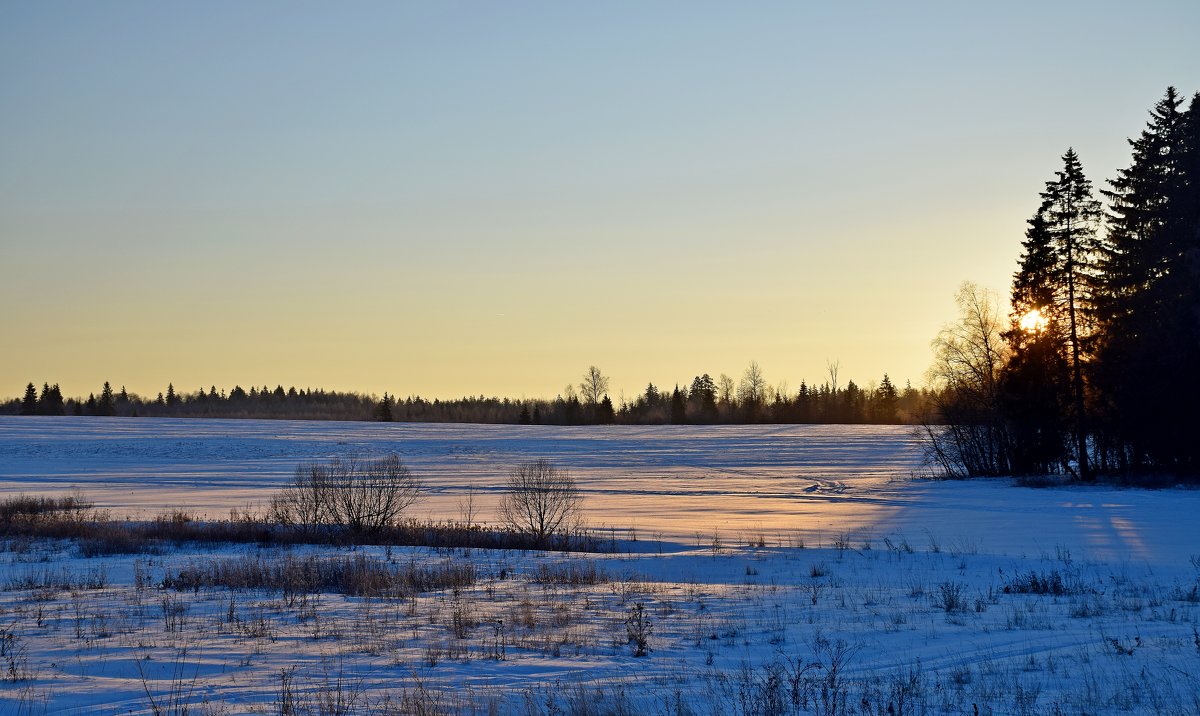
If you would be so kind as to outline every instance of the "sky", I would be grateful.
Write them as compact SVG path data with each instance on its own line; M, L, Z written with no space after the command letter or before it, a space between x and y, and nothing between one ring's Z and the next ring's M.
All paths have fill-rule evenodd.
M67 396L97 392L105 379L136 392L276 384L404 395L552 397L594 364L610 377L614 400L707 374L739 376L753 359L773 386L825 381L828 361L840 363L840 381L923 383L933 337L955 314L954 293L966 279L1006 295L1025 226L1068 146L1097 186L1129 162L1128 146L1169 84L1188 95L1200 89L1200 2L808 3L640 2L6 2L0 4L0 395L19 396L26 383L58 382Z

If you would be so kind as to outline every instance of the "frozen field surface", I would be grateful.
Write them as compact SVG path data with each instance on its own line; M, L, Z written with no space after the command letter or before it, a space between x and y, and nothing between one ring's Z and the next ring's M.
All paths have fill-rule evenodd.
M414 516L453 519L468 489L477 490L478 519L489 520L507 472L520 461L544 457L570 469L585 493L587 519L591 526L683 543L748 540L759 534L820 544L839 534L905 535L910 541L958 541L992 552L1018 553L1065 547L1095 558L1177 563L1200 549L1195 515L1200 513L1200 490L1141 491L1102 487L1011 489L1007 480L944 482L911 479L922 473L920 450L912 428L903 426L720 426L576 427L231 420L0 417L0 493L59 492L74 488L118 514L147 515L177 507L222 517L232 508L261 503L304 462L350 454L399 453L427 487L426 497L414 508Z
M485 521L512 464L543 456L569 468L584 488L589 523L613 527L612 552L593 554L371 547L333 548L256 545L147 545L128 554L111 554L68 540L0 539L0 714L231 716L242 714L642 714L724 716L964 714L1200 714L1200 490L1123 490L1109 486L1026 489L1004 480L941 482L920 479L919 448L909 428L850 426L580 428L249 421L0 418L0 494L58 493L77 488L113 513L146 516L178 507L212 514L263 501L300 463L353 453L399 452L429 488L416 516L457 519L460 498L477 489Z

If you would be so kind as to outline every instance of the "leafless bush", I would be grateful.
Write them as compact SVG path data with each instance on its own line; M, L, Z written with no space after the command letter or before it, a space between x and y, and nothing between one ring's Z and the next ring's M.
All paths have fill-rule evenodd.
M500 515L504 522L514 529L531 534L539 544L544 544L554 535L572 531L579 524L582 499L575 481L566 469L560 469L546 459L539 459L522 463L512 470L506 484L507 491L500 503Z
M335 526L360 534L372 534L398 524L403 514L420 496L421 484L406 467L399 455L394 453L381 458L365 459L356 457L336 458L324 464L311 463L298 466L291 484L273 496L269 510L269 517L274 523L306 527Z
M631 607L625 621L627 641L635 646L634 657L645 657L649 650L649 639L652 632L652 624L645 613L644 605L638 602Z
M961 613L967 611L968 607L964 584L946 581L939 584L938 589L933 601L936 606L942 609L948 614Z

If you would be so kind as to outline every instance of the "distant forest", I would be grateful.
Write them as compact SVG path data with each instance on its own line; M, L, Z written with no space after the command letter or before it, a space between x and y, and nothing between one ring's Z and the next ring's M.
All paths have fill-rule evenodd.
M1034 206L1011 287L1009 316L1000 312L998 300L966 284L959 296L960 317L935 340L935 405L948 429L929 431L935 456L951 474L963 476L1066 474L1087 482L1102 474L1130 476L1143 483L1152 474L1168 480L1200 477L1200 383L1195 377L1200 365L1200 92L1187 105L1173 87L1152 109L1145 129L1130 142L1132 161L1096 194L1075 151L1069 148Z
M74 415L148 417L230 418L570 425L625 424L852 423L895 424L920 422L931 399L928 392L908 385L899 389L885 373L879 383L864 388L851 381L839 386L836 363L829 366L830 380L815 386L803 381L797 391L768 387L758 364L752 362L738 381L722 374L715 382L708 374L695 377L690 383L663 390L650 383L638 396L615 406L608 394L609 379L596 367L590 367L578 385L570 385L553 399L516 399L484 396L442 400L413 396L401 399L385 393L382 398L355 393L265 386L219 390L214 386L183 394L171 386L151 400L104 383L99 392L84 398L64 398L57 384L44 383L40 390L30 382L22 398L0 403L0 413L26 415Z

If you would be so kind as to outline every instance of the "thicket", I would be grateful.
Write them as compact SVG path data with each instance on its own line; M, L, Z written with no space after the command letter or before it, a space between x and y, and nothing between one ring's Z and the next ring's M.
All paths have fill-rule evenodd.
M0 540L45 539L73 540L82 556L153 553L169 546L188 544L253 544L350 546L354 545L421 546L442 549L460 548L605 552L616 548L612 540L582 528L541 537L508 527L459 522L406 519L372 531L358 531L326 525L283 524L270 518L269 514L234 510L227 519L204 519L180 509L146 520L117 519L78 496L43 498L16 497L0 500Z
M968 284L959 295L960 317L935 340L934 403L944 428L929 427L930 454L951 476L1063 474L1084 482L1106 474L1142 484L1200 477L1200 383L1189 378L1200 363L1200 93L1193 96L1188 109L1174 87L1152 108L1146 128L1131 142L1131 166L1120 171L1097 196L1073 148L1062 156L1062 168L1048 181L1028 225L1011 293L1011 313L1003 317L996 299Z

